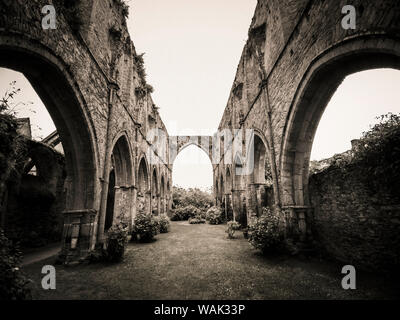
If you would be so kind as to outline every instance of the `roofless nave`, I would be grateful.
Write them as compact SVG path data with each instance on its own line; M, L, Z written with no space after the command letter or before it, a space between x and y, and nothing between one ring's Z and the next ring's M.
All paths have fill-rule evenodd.
M41 9L47 1L28 1L22 5L19 1L2 1L0 20L0 66L22 72L30 82L51 114L64 147L66 160L66 203L63 244L70 258L84 256L98 244L104 243L107 227L123 219L130 223L139 208L159 212L169 211L171 203L171 163L155 152L156 162L148 160L148 151L152 144L147 138L151 130L158 129L167 132L141 74L140 62L127 30L123 9L115 0L81 1L77 10L57 5L57 29L43 30ZM250 129L254 131L254 170L245 174L236 174L246 165L245 134L241 138L242 150L230 149L226 135L219 139L221 153L218 162L213 163L214 177L214 194L217 205L222 203L235 219L245 223L249 214L258 214L262 205L272 206L286 227L287 235L304 242L311 236L312 210L308 197L308 166L313 138L320 118L331 96L341 82L348 74L367 69L386 67L400 69L400 13L398 0L382 1L378 6L375 1L355 0L350 2L357 10L357 29L343 29L341 25L343 1L301 0L259 0L249 31L249 37L243 51L227 105L218 130ZM115 189L111 221L107 213L107 206L110 183ZM176 151L181 150L190 143L199 144L200 138L182 138ZM170 146L166 138L167 160Z

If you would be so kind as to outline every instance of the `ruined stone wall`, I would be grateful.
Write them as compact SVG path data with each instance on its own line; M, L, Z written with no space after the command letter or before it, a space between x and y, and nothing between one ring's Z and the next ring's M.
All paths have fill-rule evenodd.
M142 66L128 32L126 22L126 9L120 0L78 0L74 1L54 0L16 1L0 0L0 66L23 72L42 99L54 121L65 151L67 176L65 186L67 191L65 228L64 235L67 249L81 248L83 254L94 247L99 238L97 232L104 212L105 202L104 196L107 192L109 174L112 169L111 159L113 150L118 140L123 136L129 146L123 156L125 163L129 163L131 181L124 181L124 186L119 186L115 212L121 212L126 202L130 219L136 212L136 177L139 158L146 153L152 142L147 139L150 129L160 128L168 134L151 97L151 91L140 74ZM42 25L42 8L49 4L55 5L56 13L56 29L43 30ZM171 167L162 160L154 164L149 164L148 172L157 167L159 184L161 175L171 187Z
M59 242L61 239L64 219L63 212L65 208L65 192L64 188L65 172L65 162L64 157L53 149L41 143L26 139L21 141L19 160L15 171L13 171L8 181L7 204L4 226L5 231L8 238L17 241L24 247L38 247L53 242ZM33 175L30 171L34 166L36 170Z
M378 196L371 192L359 168L353 165L340 168L330 167L319 173L310 176L309 186L310 198L314 211L312 228L315 244L327 255L347 264L351 264L362 269L379 271L391 269L397 271L400 264L400 236L399 232L400 220L400 204L396 205L393 201L383 202L382 195ZM390 199L389 193L385 198Z
M286 219L299 224L309 208L308 191L308 169L312 143L319 120L330 98L342 80L349 74L371 68L388 67L399 68L400 42L399 36L400 6L398 1L369 1L355 0L351 1L295 0L259 0L254 15L229 98L218 129L232 128L254 129L265 141L267 156L273 178L274 198L275 205L288 211ZM344 16L341 9L346 5L353 5L356 10L356 29L343 29L341 22ZM214 169L214 185L221 175L225 175L227 165L221 161ZM248 177L238 178L242 185L248 184ZM247 185L248 196L256 192ZM351 58L364 55L364 59ZM303 224L302 233L306 232ZM367 53L374 53L367 57Z

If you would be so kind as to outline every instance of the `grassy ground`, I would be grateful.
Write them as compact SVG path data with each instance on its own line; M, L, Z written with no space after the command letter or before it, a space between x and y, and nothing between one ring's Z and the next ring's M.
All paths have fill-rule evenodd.
M46 291L41 288L41 269L44 264L53 264L53 258L22 267L33 281L34 299L372 299L395 298L399 291L383 280L369 275L357 274L357 290L342 290L341 285L341 266L315 260L302 260L298 258L284 256L276 257L263 257L244 239L241 232L236 233L237 239L230 240L224 231L227 226L197 225L190 225L186 222L172 222L171 233L158 235L156 242L145 244L129 243L123 262L118 264L81 265L72 267L56 266L56 277L57 289Z

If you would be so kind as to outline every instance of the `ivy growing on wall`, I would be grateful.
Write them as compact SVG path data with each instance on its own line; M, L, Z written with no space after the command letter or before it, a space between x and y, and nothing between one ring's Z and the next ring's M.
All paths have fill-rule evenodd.
M326 167L323 172L330 170L339 170L344 174L347 172L357 172L359 178L368 188L370 194L386 204L400 204L400 198L400 114L395 114L390 113L377 117L380 121L368 131L363 133L356 146L351 152L346 152L342 154L338 154L326 161ZM313 171L321 171L319 170L310 170Z

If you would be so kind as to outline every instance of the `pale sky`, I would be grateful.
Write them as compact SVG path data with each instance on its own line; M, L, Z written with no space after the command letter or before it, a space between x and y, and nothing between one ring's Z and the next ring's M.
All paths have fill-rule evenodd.
M130 17L128 21L128 27L138 53L145 52L145 63L148 82L154 87L153 100L160 109L159 112L171 135L211 134L216 131L226 105L256 4L257 0L207 0L199 1L177 0L130 0ZM323 115L314 141L311 160L319 160L350 149L350 140L357 138L376 121L375 116L389 112L400 113L400 71L389 69L382 69L362 72L349 76L337 90ZM196 187L205 188L212 185L212 166L206 154L196 146L190 146L181 152L175 161L173 169L173 184L185 187ZM18 87L22 88L22 93L18 96L17 101L32 101L36 115L26 108L20 108L20 117L30 116L35 138L45 137L55 129L45 108L23 75L0 67L0 93L2 97L10 82L16 79Z

